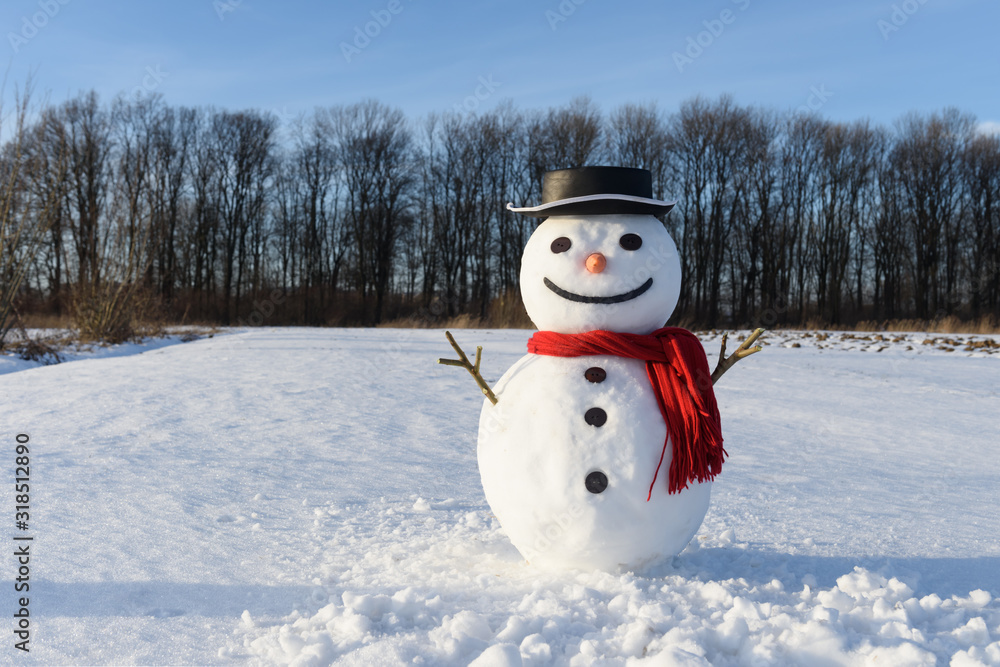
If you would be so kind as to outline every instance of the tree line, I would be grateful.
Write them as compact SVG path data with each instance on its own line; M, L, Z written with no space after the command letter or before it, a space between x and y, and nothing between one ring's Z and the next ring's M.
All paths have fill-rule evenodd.
M0 278L10 287L7 302L16 310L114 319L114 309L157 311L169 320L239 324L254 315L270 324L347 325L468 315L488 325L525 323L517 295L520 254L537 221L510 213L505 204L538 204L545 170L594 164L643 167L653 173L654 196L680 202L663 220L678 245L685 279L675 319L697 326L794 325L812 320L834 325L893 318L978 317L1000 313L1000 137L978 132L975 117L955 109L903 116L889 128L863 120L848 123L736 103L731 97L689 99L669 113L652 104L625 104L606 113L587 97L545 110L521 110L508 100L482 114L435 113L417 120L375 100L317 109L283 124L269 111L174 107L157 95L121 96L105 104L88 92L28 115L0 149L3 179Z

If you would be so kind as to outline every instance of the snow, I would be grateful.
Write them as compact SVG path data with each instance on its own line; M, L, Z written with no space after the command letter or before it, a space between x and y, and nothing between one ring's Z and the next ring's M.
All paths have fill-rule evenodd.
M452 354L441 330L260 328L180 344L179 339L45 367L0 358L1 448L8 454L2 500L13 514L14 435L31 437L31 654L20 655L9 632L0 661L33 664L490 664L632 664L729 665L1000 664L1000 513L996 501L1000 340L995 335L768 333L765 351L738 364L716 386L729 458L714 484L710 510L693 542L671 562L640 572L547 572L525 565L486 506L476 464L476 433L482 397L466 372L434 363ZM528 331L456 331L460 345L484 345L483 370L491 384L523 354ZM12 626L14 557L4 557L0 611ZM718 333L703 336L710 359L718 352Z
M485 497L508 538L531 565L556 569L612 569L622 564L631 568L667 559L679 553L696 533L709 506L711 482L693 482L679 493L669 494L667 476L672 458L670 449L663 455L667 431L643 361L598 355L566 358L529 354L521 358L493 387L499 400L496 406L484 400L478 431L478 464ZM589 492L584 481L595 471L605 474L608 487L598 494ZM596 406L606 410L607 423L597 429L584 420L587 410ZM602 382L588 382L584 372L597 365L607 372Z

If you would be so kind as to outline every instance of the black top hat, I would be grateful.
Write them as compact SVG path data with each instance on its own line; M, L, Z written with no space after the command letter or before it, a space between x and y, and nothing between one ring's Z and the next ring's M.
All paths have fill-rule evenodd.
M542 204L534 207L515 208L511 203L506 204L509 210L532 217L541 217L563 215L611 214L666 214L677 202L665 202L652 198L652 173L645 169L605 166L589 166L544 172L542 187Z

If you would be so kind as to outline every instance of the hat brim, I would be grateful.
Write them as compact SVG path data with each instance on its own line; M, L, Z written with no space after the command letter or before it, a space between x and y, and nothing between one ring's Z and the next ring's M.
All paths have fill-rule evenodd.
M512 203L507 203L507 209L515 213L535 218L562 215L597 215L620 214L637 214L660 215L669 212L678 202L668 202L630 195L608 194L598 194L569 198L550 202L534 207L514 207Z

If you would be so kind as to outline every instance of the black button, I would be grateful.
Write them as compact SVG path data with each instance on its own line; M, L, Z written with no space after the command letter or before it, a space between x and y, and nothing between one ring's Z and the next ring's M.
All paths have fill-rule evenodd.
M566 237L560 237L554 240L553 240L550 246L551 251L556 254L568 251L571 246L571 240Z
M642 246L642 241L641 237L632 233L623 235L620 239L620 246L624 249L630 251L638 250Z
M586 411L585 415L585 419L588 424L597 427L603 426L607 420L607 414L603 409L594 407Z
M590 493L599 494L606 490L608 483L608 478L602 471L595 471L588 474L585 481L586 488Z
M584 375L589 382L596 383L602 382L606 379L607 375L606 371L599 367L591 367L586 370Z

